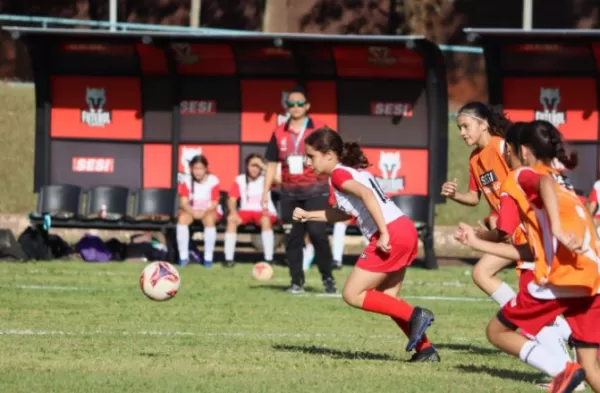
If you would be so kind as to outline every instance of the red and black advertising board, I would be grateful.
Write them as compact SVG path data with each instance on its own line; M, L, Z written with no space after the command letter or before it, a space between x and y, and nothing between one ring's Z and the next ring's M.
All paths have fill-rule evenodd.
M223 188L227 189L241 171L245 157L253 152L263 153L275 127L286 120L285 102L289 90L299 84L305 87L311 101L312 116L340 132L346 140L359 140L373 164L371 168L389 194L433 195L435 203L447 171L447 100L445 70L442 56L436 45L422 38L406 37L358 37L248 34L244 35L204 35L57 30L9 28L14 35L26 40L34 64L37 101L37 121L35 189L45 184L66 183L89 187L99 185L123 185L131 188L150 187L175 187L180 176L186 172L189 159L198 153L207 156L210 171L220 178Z
M537 30L529 31L506 29L465 29L466 33L477 39L484 47L489 90L490 104L501 105L511 120L518 121L547 120L556 126L569 144L579 155L579 166L568 174L577 189L587 195L599 176L600 160L599 118L598 114L600 71L600 34L589 31L573 30Z

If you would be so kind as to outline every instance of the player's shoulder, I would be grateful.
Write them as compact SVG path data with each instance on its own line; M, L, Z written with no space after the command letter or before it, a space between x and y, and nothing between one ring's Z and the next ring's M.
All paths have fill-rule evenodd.
M220 182L219 178L215 175L211 173L209 174L208 174L206 182L210 185L215 185L220 183Z
M598 181L595 181L593 185L593 189L600 190L600 180L596 180Z
M237 183L245 183L246 181L246 174L243 173L236 176L235 181Z

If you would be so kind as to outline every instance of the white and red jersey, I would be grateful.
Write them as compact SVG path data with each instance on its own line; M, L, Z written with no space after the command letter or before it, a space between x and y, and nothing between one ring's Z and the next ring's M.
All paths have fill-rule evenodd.
M400 208L387 198L372 174L366 170L362 171L349 167L338 164L330 175L330 185L332 186L335 196L335 203L338 209L351 216L356 217L358 226L365 237L370 238L379 230L373 218L362 200L356 196L348 194L342 191L342 186L345 181L350 180L355 180L371 190L379 203L386 225L405 215Z
M178 192L180 196L189 198L191 206L193 210L205 210L209 208L212 202L219 202L220 200L220 183L218 178L212 174L208 174L202 182L193 181L191 176L186 177L183 181L179 183ZM217 206L217 213L222 215L222 208L220 202Z
M588 198L587 201L592 202L594 202L600 205L600 180L599 180L595 182ZM600 217L600 210L598 207L594 213L595 218L596 217Z
M261 175L254 180L247 178L246 174L239 174L236 178L229 192L229 196L238 199L240 202L240 211L260 212L263 210L261 204L263 193L265 179L263 175ZM269 203L268 210L270 214L276 216L277 212L271 197L271 193L269 191Z

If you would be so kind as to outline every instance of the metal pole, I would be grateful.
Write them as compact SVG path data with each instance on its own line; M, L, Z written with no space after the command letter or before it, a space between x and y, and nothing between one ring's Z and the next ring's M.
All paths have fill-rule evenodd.
M117 0L109 0L109 15L110 31L116 31L117 23Z
M191 0L190 15L190 27L194 28L198 28L200 26L201 6L201 0Z
M533 0L523 0L523 10L522 14L523 17L522 26L524 30L532 30L533 26L532 27L533 21Z

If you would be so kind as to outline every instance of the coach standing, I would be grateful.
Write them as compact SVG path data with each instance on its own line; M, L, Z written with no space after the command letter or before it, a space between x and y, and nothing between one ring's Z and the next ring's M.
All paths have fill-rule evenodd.
M291 285L286 291L294 294L304 292L303 249L306 230L315 249L315 261L319 267L326 293L333 293L337 292L332 274L332 254L325 223L299 223L292 220L292 212L297 206L307 210L322 210L328 207L329 186L327 177L317 175L305 165L304 138L317 129L325 125L307 116L310 106L305 91L301 88L295 88L290 93L286 102L289 119L275 129L266 151L267 168L265 173L263 208L268 204L268 196L277 171L277 164L281 163L282 179L281 188L280 213L286 235L285 250L289 265Z

